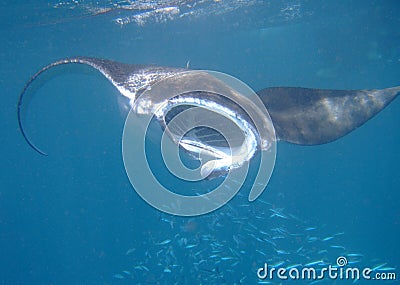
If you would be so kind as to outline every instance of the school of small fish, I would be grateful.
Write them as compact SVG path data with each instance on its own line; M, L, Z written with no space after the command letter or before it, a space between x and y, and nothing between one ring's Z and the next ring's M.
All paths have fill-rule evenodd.
M396 270L380 259L369 259L362 253L354 252L346 246L344 232L338 232L326 234L330 229L326 226L316 226L296 216L261 199L253 203L242 203L235 205L232 201L220 209L204 216L189 218L171 216L166 214L161 214L159 221L159 237L154 234L136 244L125 252L130 262L121 271L115 274L113 278L133 284L283 284L277 280L261 280L257 278L256 271L265 263L272 267L289 269L293 268L312 267L317 270L329 265L337 266L336 259L340 256L345 256L348 261L348 266L357 267L368 267L375 271L387 272ZM332 280L312 280L306 281L292 280L286 280L285 283L308 284L331 284ZM243 193L238 195L245 201Z

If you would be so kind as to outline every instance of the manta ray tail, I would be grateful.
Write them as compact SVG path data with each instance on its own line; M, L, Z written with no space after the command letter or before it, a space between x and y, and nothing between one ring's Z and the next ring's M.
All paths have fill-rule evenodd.
M29 88L36 79L42 74L50 69L57 66L76 63L77 64L82 64L90 66L99 71L108 79L110 80L113 85L119 89L121 81L122 83L129 74L129 72L134 66L107 60L100 59L87 57L77 57L73 58L69 58L60 60L52 63L44 67L31 77L24 87L19 97L17 108L18 123L21 132L24 138L29 145L31 147L36 151L42 155L48 155L40 149L30 140L25 131L23 127L22 120L22 107L25 96Z
M395 98L400 94L400 86L378 90L325 90L317 89L281 87L267 88L257 92L265 105L271 117L276 131L277 137L281 140L296 144L307 145L315 145L327 143L335 140L345 135L363 124L383 109Z

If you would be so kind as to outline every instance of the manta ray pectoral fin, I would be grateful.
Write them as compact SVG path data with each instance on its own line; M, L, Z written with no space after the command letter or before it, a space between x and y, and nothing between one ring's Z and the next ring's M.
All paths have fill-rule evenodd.
M130 75L126 72L131 70L132 66L107 60L85 57L78 57L74 58L69 58L60 60L52 63L44 67L31 77L24 87L19 97L17 108L17 114L19 127L22 134L27 143L35 150L39 153L43 155L48 155L40 149L30 140L25 131L23 127L22 118L22 111L23 103L29 88L36 80L40 75L54 67L67 64L71 64L75 63L88 65L99 71L108 79L118 88L118 85Z
M296 144L307 145L314 145L327 143L335 140L345 135L363 124L388 105L396 96L400 94L400 86L378 90L329 90L288 87L276 87L263 89L257 92L265 105L271 117L276 131L277 137L281 140Z
M29 145L40 154L45 155L47 154L39 149L28 137L23 127L22 118L22 109L25 96L33 82L43 73L57 66L74 63L87 65L92 67L103 74L118 90L127 103L136 99L138 94L144 90L153 83L163 78L179 71L179 69L141 65L131 65L103 59L86 57L76 57L59 60L44 67L31 77L24 87L19 97L17 108L17 112L19 127L24 138Z

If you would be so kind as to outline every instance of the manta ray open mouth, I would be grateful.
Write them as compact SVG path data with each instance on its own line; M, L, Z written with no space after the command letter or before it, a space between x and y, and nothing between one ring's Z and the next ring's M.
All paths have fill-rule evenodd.
M255 154L260 145L260 136L252 121L241 107L228 98L220 98L220 104L215 98L219 94L212 94L198 91L180 95L167 101L168 102L162 110L156 114L159 121L166 130L173 141L194 157L198 157L200 160L207 159L208 161L202 166L201 171L202 177L209 177L209 175L218 176L222 175L235 168L241 167L243 163L250 160ZM179 107L184 107L187 114L183 119L180 115L184 111ZM195 107L202 108L201 110L195 109ZM236 112L232 111L236 108Z

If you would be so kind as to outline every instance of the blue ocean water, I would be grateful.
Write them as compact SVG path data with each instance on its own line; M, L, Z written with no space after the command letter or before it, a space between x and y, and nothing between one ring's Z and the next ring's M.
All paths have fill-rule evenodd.
M48 157L40 156L27 145L19 131L16 113L18 96L31 76L42 67L60 58L82 55L111 59L121 62L185 67L189 60L191 68L218 70L235 76L256 90L274 86L294 86L335 89L370 89L397 86L400 82L400 5L395 1L284 1L249 4L229 12L223 1L205 4L198 16L166 19L151 18L145 23L132 21L123 25L114 23L116 18L137 16L138 10L112 9L104 13L92 12L87 7L115 7L108 1L98 6L90 1L69 5L48 1L1 1L0 34L0 80L2 95L0 118L2 123L0 189L0 284L258 284L257 269L267 262L285 267L319 261L334 265L339 255L357 255L355 266L390 268L399 275L400 194L398 190L399 181L400 101L396 100L375 117L349 135L329 144L310 147L279 143L276 166L268 187L257 202L248 204L246 190L223 208L202 217L182 218L161 213L145 203L133 190L125 173L121 152L121 135L124 121L116 101L118 93L100 74L76 67L60 70L56 77L44 78L29 104L29 110L25 122L31 138L48 152ZM323 280L319 284L351 284L342 280ZM288 283L309 284L305 280ZM182 13L190 8L182 5Z

